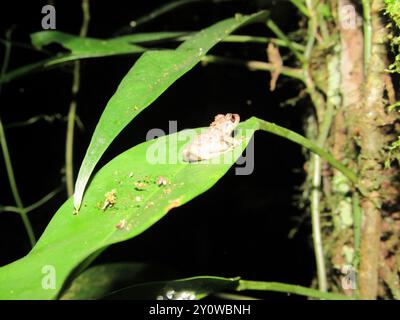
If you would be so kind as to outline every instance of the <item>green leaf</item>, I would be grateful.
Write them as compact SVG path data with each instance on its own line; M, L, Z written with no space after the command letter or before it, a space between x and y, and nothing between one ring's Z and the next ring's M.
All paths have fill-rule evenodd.
M104 40L86 37L81 37L58 31L41 31L31 35L32 44L39 49L51 43L56 43L61 45L75 54L89 53L94 56L101 55L120 53L136 51L143 51L143 48L129 43L124 39L117 38L108 40Z
M73 208L72 199L68 200L58 211L31 252L25 257L0 269L0 299L48 299L56 297L70 274L87 258L94 255L107 246L137 236L162 218L169 210L184 204L213 186L226 172L235 161L251 138L255 130L264 130L288 139L319 155L347 176L355 184L358 178L352 172L337 161L328 153L297 133L269 122L253 117L239 125L236 139L242 139L243 144L209 162L190 163L182 162L182 150L188 137L193 136L193 131L186 130L143 143L121 154L101 169L90 184L79 215L72 215ZM268 290L285 291L318 297L312 289L299 291L296 286L246 281L249 286L240 286L241 290ZM51 279L56 279L54 288L48 288L51 284Z
M105 247L137 236L158 221L174 208L182 205L209 189L225 174L244 149L258 124L254 119L249 119L237 127L245 130L238 130L238 138L243 136L243 144L215 159L212 164L183 162L181 152L187 141L194 134L193 130L186 130L142 143L116 157L99 171L94 177L88 188L80 213L73 216L73 202L70 198L57 212L36 245L27 256L15 262L0 268L0 299L51 299L57 296L71 272L90 255ZM55 285L52 289L52 279L55 279Z
M101 39L86 37L82 37L58 31L42 31L31 34L31 43L38 49L42 49L43 47L52 43L56 43L71 51L72 54L90 56L94 57L137 52L142 52L147 49L134 44L139 43L173 39L188 34L183 32L164 32L144 33L128 35L109 39Z
M240 26L250 23L266 19L266 11L247 16L237 15L235 17L221 21L197 33L184 42L176 50L154 51L148 51L142 55L121 82L116 92L109 101L97 125L79 172L75 188L74 205L76 209L80 208L85 187L99 159L118 134L142 111L146 108L178 79L196 65L212 47Z
M309 288L297 285L275 282L254 281L248 280L240 280L239 285L236 289L236 291L245 291L249 290L254 291L267 291L280 292L288 294L294 294L313 298L331 300L354 300L354 297L348 296L342 294L326 292L320 291L316 289Z
M92 267L84 272L74 279L67 289L62 293L61 300L87 300L100 299L113 292L135 284L151 281L167 280L177 275L167 268L156 265L151 265L144 263L111 263L109 264L99 265Z
M140 43L157 42L171 40L177 40L190 34L192 34L189 32L181 31L178 31L174 32L158 32L138 33L121 36L117 38L121 41L126 41L132 43Z
M68 53L60 53L53 57L49 58L17 68L3 75L0 79L0 84L5 83L35 72L41 71L70 62L84 59L104 57L127 54L133 54L145 52L148 48L137 45L137 43L145 43L177 39L188 34L185 32L165 32L143 33L128 35L110 39L106 39L84 38L66 33L57 31L43 31L31 34L32 43L38 50L49 44L56 43L71 51Z
M126 299L133 300L191 300L197 300L202 299L211 294L227 290L234 290L238 287L240 278L226 278L211 276L200 276L184 279L168 281L162 281L146 283L131 286L117 291L107 296L106 299L115 299L122 300Z

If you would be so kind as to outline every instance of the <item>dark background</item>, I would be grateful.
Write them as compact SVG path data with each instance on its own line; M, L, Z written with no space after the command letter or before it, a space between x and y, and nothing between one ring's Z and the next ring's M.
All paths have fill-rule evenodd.
M279 137L259 132L255 138L255 170L250 176L236 176L234 167L211 189L189 203L174 210L154 226L138 237L108 248L95 262L139 261L161 264L172 267L183 276L205 275L240 276L245 279L284 282L309 286L314 273L314 259L310 244L310 225L304 211L297 208L295 200L304 177L303 167L304 159L300 147ZM279 124L301 133L307 101L302 101L296 106L279 106L282 102L297 95L301 87L296 81L280 77L276 91L269 92L269 74L230 66L200 64L179 80L127 127L113 143L101 160L99 168L118 154L144 140L148 129L159 128L168 131L168 120L178 120L178 129L207 126L217 113L238 112L243 120L253 115ZM18 185L24 204L29 205L62 184L66 128L65 121L56 120L51 123L41 121L29 126L5 129ZM4 85L0 98L0 114L5 125L41 114L67 114L71 96L72 66L67 66L34 74ZM78 170L101 112L122 78L139 56L122 56L87 60L82 62L80 92L78 98L78 114L85 127L84 131L76 129L75 144L75 175ZM137 28L136 32L198 30L237 13L253 13L260 9L270 9L275 20L285 32L297 31L299 20L296 10L285 1L234 1L216 4L203 2L182 7ZM106 38L129 31L129 22L157 8L165 1L91 1L91 19L88 36ZM2 1L0 13L0 30L2 39L8 27L14 26L13 41L29 44L29 34L41 30L41 9L45 1L10 2ZM24 256L29 250L29 241L18 214L0 213L0 266ZM78 34L82 18L80 1L55 1L57 30ZM266 61L266 47L262 44L228 44L220 43L210 53L248 60ZM40 235L58 208L66 199L66 190L30 215L36 235ZM43 53L13 46L9 70L46 58ZM2 159L0 169L0 205L14 205ZM264 25L252 25L241 29L236 33L264 36L272 36ZM287 238L289 231L299 225L299 232L291 239ZM264 297L273 294L258 294ZM1 59L4 53L2 46Z

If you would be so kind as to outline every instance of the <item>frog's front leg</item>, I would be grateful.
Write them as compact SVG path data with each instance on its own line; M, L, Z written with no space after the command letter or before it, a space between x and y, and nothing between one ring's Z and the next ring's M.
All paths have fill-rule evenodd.
M235 148L237 145L241 144L244 138L245 137L238 138L240 139L230 136L226 136L222 139L232 148Z

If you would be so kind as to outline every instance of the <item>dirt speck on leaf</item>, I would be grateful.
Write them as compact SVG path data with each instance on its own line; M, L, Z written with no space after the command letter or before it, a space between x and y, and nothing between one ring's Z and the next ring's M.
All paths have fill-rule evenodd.
M109 208L115 205L117 199L116 192L117 192L116 189L112 189L111 191L106 193L105 195L105 199L103 205L103 207L101 208L104 212L107 208Z
M161 176L159 176L158 178L157 176L156 184L159 186L164 186L168 184L169 182L165 177Z
M115 227L120 230L124 229L125 228L127 223L126 219L123 219L119 221L119 222Z
M181 202L181 199L177 198L179 199L171 200L169 205L166 207L166 211L168 212L172 209L177 207L180 206Z

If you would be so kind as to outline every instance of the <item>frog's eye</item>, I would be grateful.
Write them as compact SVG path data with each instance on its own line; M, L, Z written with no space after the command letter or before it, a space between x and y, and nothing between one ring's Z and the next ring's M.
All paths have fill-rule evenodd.
M240 120L240 116L237 114L232 114L232 118L231 118L233 122L239 122Z

